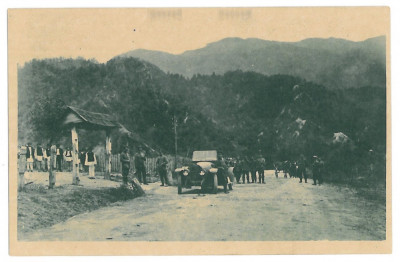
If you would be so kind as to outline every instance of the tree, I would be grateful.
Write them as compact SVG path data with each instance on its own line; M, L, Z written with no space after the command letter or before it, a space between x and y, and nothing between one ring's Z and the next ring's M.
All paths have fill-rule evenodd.
M61 120L65 113L66 109L66 105L62 100L58 99L54 99L47 97L38 99L32 106L32 110L30 112L30 126L32 127L33 135L33 139L36 141L40 141L47 138L51 141L60 138L63 130Z

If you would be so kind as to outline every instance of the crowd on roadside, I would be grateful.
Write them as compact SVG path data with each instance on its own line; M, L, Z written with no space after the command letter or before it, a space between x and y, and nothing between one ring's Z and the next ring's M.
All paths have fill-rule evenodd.
M26 162L26 171L31 172L35 171L42 172L48 172L52 168L56 171L61 172L65 171L70 173L72 170L73 156L71 147L64 147L59 144L54 145L50 144L43 146L39 143L34 147L31 142L26 145L19 146L18 151L18 159L21 155L25 156ZM86 149L79 152L78 157L79 170L82 172L88 172L90 177L95 177L94 168L97 163L96 155L94 153L91 148L84 148ZM53 160L51 157L53 153Z
M26 171L31 172L35 171L42 172L48 172L51 166L53 170L60 172L71 172L73 168L73 153L71 147L64 147L59 144L43 146L39 143L35 146L30 143L18 147L18 158L25 155L26 163ZM324 161L318 156L314 155L311 161L307 161L302 154L297 160L293 161L274 162L273 165L275 171L275 175L278 179L278 173L283 172L283 178L299 178L299 183L307 183L312 173L313 185L323 184ZM264 157L254 157L242 156L244 157L230 158L226 158L226 165L233 168L233 173L238 184L255 183L265 184L265 178L264 171L269 167ZM93 152L93 148L86 147L78 153L77 161L79 165L79 171L88 173L91 179L95 179L95 167L97 164L96 154ZM135 175L141 184L147 185L148 181L145 162L146 162L145 152L140 146L134 156ZM156 167L156 171L160 178L161 186L166 186L170 185L167 174L167 168L168 162L165 156L161 154L157 159ZM124 184L128 183L128 176L131 169L131 159L129 155L129 148L126 146L120 156L120 160L122 165L122 175ZM374 165L372 163L369 168L372 173Z
M26 172L48 172L51 168L58 172L71 172L73 167L73 155L71 147L65 147L58 144L54 145L50 144L43 146L39 143L34 147L31 142L18 147L18 158L25 157L26 161ZM77 161L79 165L79 172L88 172L90 180L95 178L95 167L97 164L96 154L93 152L93 148L88 147L79 152ZM136 154L134 155L135 175L141 184L148 184L148 176L145 163L146 161L145 152L142 147L139 147ZM161 186L166 186L170 185L167 174L167 169L168 161L164 155L160 155L157 160L157 172L160 177L161 182ZM120 156L120 160L122 165L123 184L128 184L128 177L131 167L130 161L129 148L126 146ZM50 158L53 153L53 159Z
M323 183L323 171L324 161L316 155L314 156L311 164L309 166L304 156L302 154L298 160L292 161L277 162L273 163L276 178L281 170L284 174L284 178L292 177L299 178L299 183L303 182L307 183L308 175L308 170L312 170L314 185ZM257 183L257 173L258 175L258 183L265 183L265 177L264 172L267 168L267 164L265 158L261 157L249 157L245 156L229 160L227 164L234 167L233 171L238 184L253 183Z

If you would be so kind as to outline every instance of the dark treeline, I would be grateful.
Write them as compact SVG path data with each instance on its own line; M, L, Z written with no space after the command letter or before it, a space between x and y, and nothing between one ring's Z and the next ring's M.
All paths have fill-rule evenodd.
M193 150L218 149L228 156L238 156L246 154L252 156L262 154L270 163L274 161L295 160L302 154L309 158L318 153L324 160L333 178L341 179L356 167L360 170L371 161L368 151L373 148L374 160L380 168L380 175L385 176L386 128L386 88L371 86L342 89L329 89L300 78L284 75L268 76L253 72L232 71L221 75L198 75L188 78L175 74L165 73L153 65L133 58L115 58L103 64L87 59L60 59L33 60L18 70L19 104L19 142L46 143L50 141L70 143L68 130L63 130L59 122L65 106L69 105L88 110L110 114L131 131L138 135L151 146L167 153L174 153L174 115L177 120L179 155L190 155ZM80 145L86 146L104 143L104 133L80 131ZM125 143L117 133L113 135L113 152L119 152L121 143ZM348 137L347 142L335 143L334 133L341 133Z

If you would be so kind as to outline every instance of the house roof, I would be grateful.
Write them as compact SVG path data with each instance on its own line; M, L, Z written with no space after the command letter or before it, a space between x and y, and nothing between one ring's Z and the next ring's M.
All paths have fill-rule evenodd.
M77 108L68 105L67 109L68 111L65 118L63 123L66 125L73 124L77 126L85 128L100 129L106 129L119 128L120 124L110 115L101 113L93 112L88 111Z
M138 134L130 131L112 117L111 115L100 113L88 111L71 106L67 106L67 111L64 118L63 125L74 125L78 128L93 130L105 130L118 129L118 132L121 134L127 135L128 138L134 141L147 148L151 153L156 151L148 145L147 145L145 140L141 138Z

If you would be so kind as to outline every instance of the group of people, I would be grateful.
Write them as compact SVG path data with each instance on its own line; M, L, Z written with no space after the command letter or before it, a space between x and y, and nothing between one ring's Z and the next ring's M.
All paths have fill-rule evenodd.
M254 158L256 157L240 157L236 160L229 164L234 167L233 172L235 176L237 183L241 184L240 183L241 179L243 184L248 183L253 183L257 183L257 172L258 174L258 182L265 184L265 178L264 171L266 168L266 160L262 157ZM250 173L251 175L251 182L250 181Z
M62 172L65 167L67 172L72 171L73 155L70 147L62 148L60 144L54 145L48 144L45 148L39 143L36 147L32 146L32 143L28 143L25 147L26 169L29 172L38 171L49 172L51 164L56 171ZM80 151L78 155L79 170L82 172L88 172L90 180L95 178L95 167L97 164L96 154L92 150L92 148L85 148L85 150ZM146 163L145 151L140 147L134 157L135 174L141 184L148 185L145 161ZM167 168L168 162L165 156L163 155L157 159L157 171L160 177L161 182L161 186L166 186L170 185L167 174ZM131 167L130 162L129 148L125 147L120 157L122 168L123 183L127 185L128 179L128 175ZM23 150L23 146L19 148L19 157ZM51 163L51 154L53 151L53 163Z
M322 184L323 182L323 169L324 163L321 158L316 155L313 158L311 165L308 165L305 157L302 155L298 160L294 161L284 161L280 166L278 163L274 163L275 175L277 178L280 169L284 172L284 177L287 178L287 176L299 178L299 183L303 183L303 179L306 184L308 180L308 170L312 170L313 185ZM233 172L235 176L237 183L251 183L257 183L257 172L258 174L258 183L265 183L265 177L264 172L267 168L266 162L265 158L261 157L240 157L235 160L228 161L228 166L234 166Z
M53 168L62 173L64 161L68 172L72 170L72 151L69 146L64 150L59 144L55 145L48 144L47 147L43 147L39 143L35 148L28 142L25 153L28 172L33 172L35 163L37 171L48 171L52 163L50 158L53 151ZM280 165L274 162L275 176L278 177L279 170L283 170L285 179L288 173L290 177L299 178L299 183L306 182L307 184L308 176L307 170L311 169L313 176L313 185L322 184L323 180L322 175L322 171L324 163L319 156L313 156L313 160L311 165L307 165L306 157L302 156L297 161L285 161ZM265 183L265 178L264 171L267 167L265 158L261 157L248 157L247 156L234 159L228 159L226 165L233 167L233 173L236 179L237 183L257 183L257 172L258 174L258 183ZM87 148L84 150L80 151L78 156L79 170L89 173L89 178L95 179L95 167L97 164L96 154L91 149ZM140 146L134 157L135 174L141 184L147 185L146 161L145 152ZM162 155L157 160L157 172L160 176L161 186L169 186L167 167L168 163L166 156ZM131 160L128 147L125 147L120 157L122 167L123 184L128 184L128 177L131 167Z
M136 175L140 183L143 184L147 185L146 173L146 169L145 164L146 159L144 151L140 148L139 147L139 151L135 156L134 161L135 163ZM122 171L123 183L126 184L128 183L128 178L131 166L130 163L131 160L129 152L129 148L130 147L126 146L120 156L120 160L122 165Z
M283 163L281 168L284 173L284 177L287 178L287 173L291 177L299 178L299 183L302 183L304 178L304 182L307 183L308 175L307 170L307 166L311 169L313 176L313 185L322 184L323 180L322 174L323 172L323 167L324 163L321 158L316 155L313 156L312 164L309 167L307 164L307 162L304 156L301 156L299 160L293 161L288 160ZM275 176L278 177L279 170L279 166L276 162L274 165L275 171Z
M147 176L145 163L146 161L145 152L140 146L137 152L134 157L135 172L136 176L141 184L148 185L147 180L146 176ZM131 167L131 158L129 152L129 147L126 146L120 156L120 160L122 165L122 171L123 183L126 184L128 183L128 178ZM161 182L161 186L168 186L170 185L168 180L167 169L168 162L165 156L161 155L157 160L156 165L157 163L157 171L160 177Z
M25 154L27 166L26 165L26 170L29 172L33 172L34 168L34 164L35 165L37 170L40 171L46 171L49 169L50 165L50 157L51 151L50 146L49 144L47 148L43 148L39 143L37 146L35 151L35 149L30 142L26 146L26 150ZM19 152L19 156L21 154L20 150ZM21 147L18 149L21 150Z
M26 144L26 150L25 155L27 164L26 169L29 172L34 172L34 165L37 171L45 172L49 171L51 166L58 171L61 172L63 171L63 166L66 167L67 171L72 171L72 159L73 155L70 147L66 147L65 151L59 144L55 145L48 144L44 148L40 143L34 148L31 143ZM80 151L78 156L78 160L79 166L80 171L89 171L89 178L95 178L95 165L97 164L97 160L95 155L92 150L86 149L87 150ZM51 155L53 151L54 159L52 164L51 162Z

